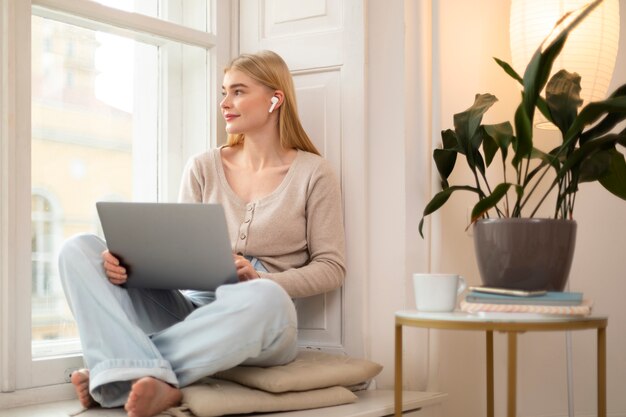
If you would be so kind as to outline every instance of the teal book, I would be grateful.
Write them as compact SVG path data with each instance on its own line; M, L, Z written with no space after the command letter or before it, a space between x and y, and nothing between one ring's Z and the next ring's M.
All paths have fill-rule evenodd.
M572 306L581 305L583 301L583 294L580 292L563 292L549 291L542 295L526 296L516 296L496 294L492 294L475 291L470 291L465 298L466 302L477 303L501 304L536 305L559 306Z

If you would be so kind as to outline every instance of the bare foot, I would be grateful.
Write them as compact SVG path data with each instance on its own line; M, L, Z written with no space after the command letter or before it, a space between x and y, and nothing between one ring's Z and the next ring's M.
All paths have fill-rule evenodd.
M88 408L98 405L94 399L90 394L89 389L89 371L86 369L82 369L77 371L76 371L71 374L71 381L74 386L76 393L81 404L84 408Z
M158 379L151 377L143 377L133 384L125 407L128 417L152 417L171 407L178 405L182 399L182 392L178 389Z

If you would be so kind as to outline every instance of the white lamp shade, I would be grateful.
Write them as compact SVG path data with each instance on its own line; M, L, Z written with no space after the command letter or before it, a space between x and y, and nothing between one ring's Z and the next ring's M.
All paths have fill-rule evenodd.
M559 57L554 62L552 74L561 69L578 73L581 77L581 97L585 104L591 101L597 101L606 98L608 87L612 77L618 48L619 34L619 0L605 0L594 10L571 32ZM511 0L510 25L510 42L513 68L522 76L526 67L532 56L544 39L550 32L559 18L569 11L574 10L588 3L591 0Z

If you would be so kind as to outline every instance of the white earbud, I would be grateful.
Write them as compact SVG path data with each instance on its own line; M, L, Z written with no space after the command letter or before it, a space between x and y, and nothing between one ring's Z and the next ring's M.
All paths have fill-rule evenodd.
M279 100L278 97L274 96L275 97L272 97L270 101L272 103L270 108L269 109L269 113L272 113Z

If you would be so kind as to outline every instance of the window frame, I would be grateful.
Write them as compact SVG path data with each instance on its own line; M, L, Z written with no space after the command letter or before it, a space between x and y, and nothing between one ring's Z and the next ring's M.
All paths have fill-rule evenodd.
M219 115L218 101L222 77L217 68L223 68L231 56L232 22L236 22L239 4L224 0L206 0L209 17L206 33L156 18L115 9L86 0L0 0L0 409L30 403L71 398L73 394L67 383L70 371L82 366L82 356L70 355L60 358L33 360L31 350L31 87L31 15L36 15L100 31L105 31L160 46L169 40L206 49L209 63L208 75L193 85L207 89L207 121L194 136L195 140L171 140L176 137L188 137L175 130L175 124L184 124L184 114L162 111L159 129L165 136L162 152L167 158L159 185L166 194L161 200L175 200L181 171L187 157L218 143L218 132L223 132L224 125ZM167 97L161 97L160 109L167 109Z

